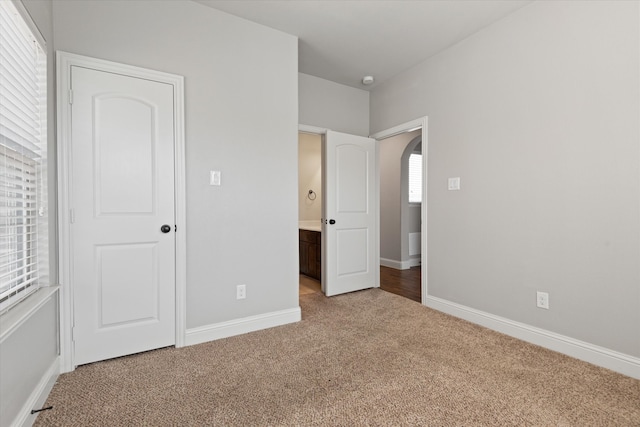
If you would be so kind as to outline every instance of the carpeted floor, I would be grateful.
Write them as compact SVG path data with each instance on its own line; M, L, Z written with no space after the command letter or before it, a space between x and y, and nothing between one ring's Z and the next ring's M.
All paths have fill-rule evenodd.
M375 289L329 298L317 293L301 296L302 322L180 349L168 348L79 367L75 372L61 375L46 404L54 408L39 415L35 426L478 426L640 426L640 381L635 380L494 332L421 306L416 302Z

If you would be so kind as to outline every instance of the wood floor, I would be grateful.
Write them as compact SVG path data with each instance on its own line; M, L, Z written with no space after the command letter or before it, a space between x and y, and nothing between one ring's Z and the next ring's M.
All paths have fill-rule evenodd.
M421 302L421 267L419 266L404 270L399 270L382 266L380 268L380 288L388 292L405 297L414 301Z
M321 292L321 285L320 281L302 274L299 274L299 295L303 295L312 293Z
M388 292L405 297L414 301L421 302L421 268L420 266L405 270L398 270L391 268L380 266L380 288ZM321 292L321 286L319 281L301 274L299 284L299 294L301 295L318 292Z

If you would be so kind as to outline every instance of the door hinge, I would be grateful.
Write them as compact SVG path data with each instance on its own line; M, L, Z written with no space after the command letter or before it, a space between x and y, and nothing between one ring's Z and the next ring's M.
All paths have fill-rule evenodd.
M71 341L75 342L75 326L72 326L71 331Z
M177 232L177 225L174 225L175 228L174 229L175 232Z
M75 214L74 209L70 209L69 212L69 221L72 225L75 221Z

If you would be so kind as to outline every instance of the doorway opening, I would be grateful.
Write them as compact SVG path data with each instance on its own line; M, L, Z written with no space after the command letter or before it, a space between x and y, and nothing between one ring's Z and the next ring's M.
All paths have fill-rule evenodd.
M324 195L322 183L322 135L299 132L298 137L298 197L299 241L299 295L303 295L321 292L321 256L322 252L321 245L321 224L323 197Z
M421 302L421 252L422 184L422 140L421 129L399 134L381 141L379 150L380 178L380 235L381 273L380 286L384 290Z
M316 244L316 256L320 256L321 290L327 297L379 286L378 219L377 142L372 138L343 133L330 130L300 125L300 132L321 135L321 167L322 175L321 228L310 241L304 239L300 242L303 264L306 260L312 263L307 268L313 269L316 262L312 256L304 256L307 243ZM312 188L308 189L304 187L301 191L303 197L317 200L317 196ZM310 230L299 230L300 236L308 236Z
M427 140L427 116L377 133L372 136L379 143L380 187L380 285L381 289L403 296L426 305L427 299L427 166L428 145Z
M422 200L427 201L427 117L423 117L377 133L368 138L349 135L311 126L300 125L300 133L315 135L321 146L320 160L321 204L321 223L319 233L321 264L321 292L328 296L373 287L380 287L381 263L385 259L380 256L381 240L380 207L381 189L379 149L383 141L402 134L416 133L406 137L408 142L415 141L410 154L420 154L423 173L421 183ZM409 254L409 240L411 240L411 254L403 266L401 257L397 258L400 266L417 267L413 272L420 278L418 300L426 305L427 281L426 243L427 239L427 208L420 203L418 210L414 205L414 211L420 219L417 231L412 229L411 237L407 235L403 246ZM355 228L345 217L337 217L343 213L360 213L365 222ZM313 196L316 191L301 183L299 187L299 201ZM339 253L341 253L338 277L352 288L339 290L334 281ZM336 182L336 153L341 156L338 162L341 171L337 176L348 178L346 182ZM336 232L341 233L341 249L335 247ZM340 212L335 212L336 198L341 202ZM408 193L403 195L408 203L409 198ZM328 188L336 190L327 195ZM395 193L400 194L400 188L395 188ZM415 153L419 144L421 153ZM354 277L363 272L366 276ZM300 215L299 219L305 222L304 216ZM405 176L408 181L408 166ZM345 231L344 224L351 228ZM420 135L420 140L414 139Z

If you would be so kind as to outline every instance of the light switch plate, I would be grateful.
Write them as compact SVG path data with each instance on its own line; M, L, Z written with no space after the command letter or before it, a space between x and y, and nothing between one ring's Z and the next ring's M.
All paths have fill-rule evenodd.
M460 177L454 177L448 179L448 190L452 191L453 190L460 190Z
M219 171L210 171L210 185L215 186L220 186L221 184L221 172Z

